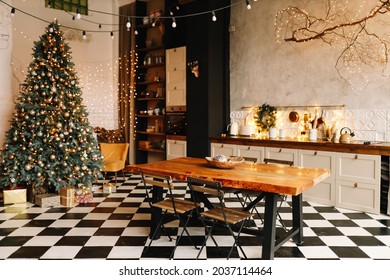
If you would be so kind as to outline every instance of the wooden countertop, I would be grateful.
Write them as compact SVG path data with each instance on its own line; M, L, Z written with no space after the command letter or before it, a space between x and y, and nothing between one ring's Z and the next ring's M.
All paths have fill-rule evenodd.
M323 151L340 152L349 153L366 154L390 156L390 142L372 142L369 144L363 144L364 141L355 140L350 143L343 143L323 141L320 140L313 142L306 139L291 139L293 138L278 139L258 138L253 136L249 137L249 136L218 136L214 137L210 137L210 141L214 143L242 145L272 147L283 148L302 149Z

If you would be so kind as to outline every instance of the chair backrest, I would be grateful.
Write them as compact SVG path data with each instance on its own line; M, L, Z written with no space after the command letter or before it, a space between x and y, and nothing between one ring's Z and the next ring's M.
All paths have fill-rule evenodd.
M221 213L226 223L227 221L225 210L224 192L222 189L222 183L218 181L202 179L198 178L191 177L187 177L188 186L191 192L192 197L194 198L196 197L196 193L200 193L206 195L212 196L218 198L218 205L221 209ZM197 207L196 211L197 211L199 216L199 210ZM211 205L206 205L209 209Z
M101 152L104 157L104 161L121 161L125 162L126 160L129 147L129 143L100 143L100 148Z
M268 158L264 158L264 163L268 164L269 163L277 164L288 165L292 166L294 165L293 161L284 160Z
M142 179L141 183L142 182L144 186L146 193L146 199L150 206L152 206L153 202L149 192L150 192L150 186L154 186L163 188L168 190L167 195L168 193L171 198L173 198L173 193L172 191L174 188L173 182L171 177L169 176L163 176L163 175L146 172L141 172ZM160 200L162 199L161 197Z

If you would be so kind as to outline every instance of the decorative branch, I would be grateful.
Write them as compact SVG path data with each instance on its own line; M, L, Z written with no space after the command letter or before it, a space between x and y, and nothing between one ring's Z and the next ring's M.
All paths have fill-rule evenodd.
M348 7L349 2L341 0L326 0L326 6L324 14L322 17L311 15L303 9L291 6L278 12L275 18L275 34L279 42L283 41L285 42L302 43L315 40L320 40L330 45L337 43L343 45L343 50L337 59L335 66L339 76L357 90L355 82L364 83L363 88L367 86L369 80L362 73L366 71L372 72L376 65L380 65L383 72L385 66L388 62L388 56L389 42L388 40L369 30L368 23L379 16L390 12L390 0L380 0L372 7L368 8L368 12L364 15L360 17L352 9L358 5L356 4L352 7ZM361 10L364 4L369 5L358 0L360 5Z

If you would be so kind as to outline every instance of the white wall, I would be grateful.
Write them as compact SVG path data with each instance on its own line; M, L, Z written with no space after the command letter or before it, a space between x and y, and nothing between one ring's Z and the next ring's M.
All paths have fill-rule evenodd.
M242 106L260 105L266 102L275 106L294 105L328 105L345 104L347 109L387 109L390 104L390 79L387 65L384 74L377 66L366 72L361 77L369 77L370 84L360 92L355 90L339 77L335 68L336 61L342 50L339 44L328 45L319 40L306 43L277 43L276 37L274 33L275 29L274 19L277 12L289 6L304 8L307 12L319 14L324 11L326 0L281 0L276 1L264 0L252 3L252 10L247 10L244 4L232 7L231 24L235 27L235 31L231 33L231 77L231 110L240 110ZM390 29L390 20L388 15L384 15L368 25L371 31L381 35ZM358 8L363 2L360 0L350 0ZM374 4L378 1L364 1L365 3ZM356 79L358 83L362 78L355 74Z
M5 5L0 5L0 76L1 80L0 85L0 146L2 146L4 142L5 138L5 132L9 125L8 121L9 121L12 111L12 107L11 105L13 100L12 96L11 83L11 75L12 71L11 64L12 40L12 33L10 11Z

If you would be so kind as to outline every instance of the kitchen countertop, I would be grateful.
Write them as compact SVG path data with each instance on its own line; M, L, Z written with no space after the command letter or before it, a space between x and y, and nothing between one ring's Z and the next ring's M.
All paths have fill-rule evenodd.
M327 151L351 153L366 154L390 156L390 142L385 142L371 141L365 144L366 140L354 140L349 143L344 143L325 141L320 140L314 141L310 141L306 138L291 138L277 139L261 138L254 136L228 136L220 136L210 137L210 141L213 143L219 143L254 146L259 146L283 148L303 149L323 151Z

